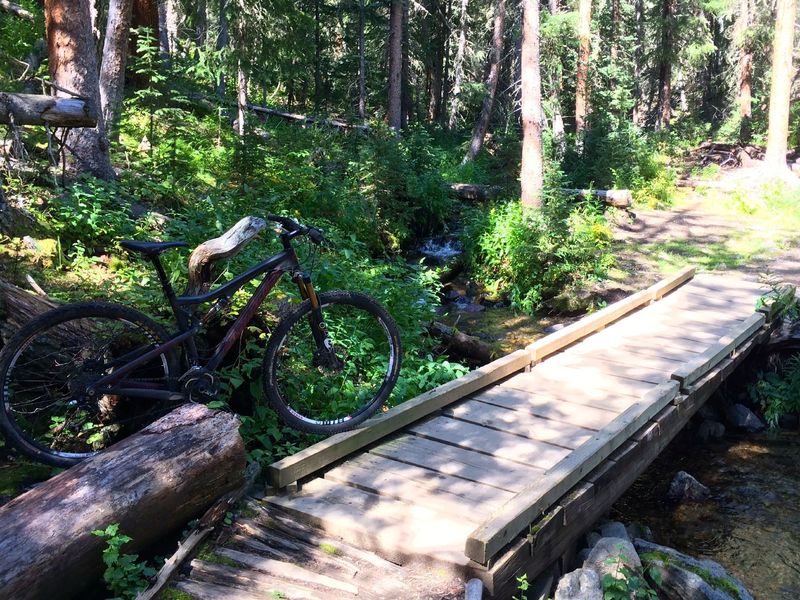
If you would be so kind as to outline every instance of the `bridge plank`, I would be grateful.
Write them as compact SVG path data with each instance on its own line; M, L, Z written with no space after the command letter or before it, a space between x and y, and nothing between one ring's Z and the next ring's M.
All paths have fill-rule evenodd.
M327 472L325 478L357 487L366 491L416 504L426 505L446 513L461 514L464 518L478 522L482 519L478 516L481 510L487 510L513 497L514 493L447 475L441 474L436 471L368 453L364 453Z
M615 365L634 366L648 369L655 372L665 373L670 376L671 372L684 362L685 354L681 354L681 359L670 358L662 355L656 355L638 354L632 351L626 351L619 348L611 348L598 352L597 348L576 347L573 355L580 360L584 360L590 357L598 361Z
M577 447L592 437L593 430L568 424L561 421L552 420L484 403L474 400L467 400L445 410L446 415L485 427L572 449Z
M616 362L605 360L601 357L588 355L577 355L571 352L558 361L558 365L570 368L579 369L588 373L603 375L609 374L616 377L655 384L659 384L670 379L672 371L683 363L672 361L671 367L651 368L629 360L625 362Z
M463 544L473 525L459 514L446 514L424 507L377 495L320 478L303 485L299 493L289 496L271 496L266 502L276 506L302 523L308 523L363 549L371 550L395 563L401 564L421 557L453 565L465 565L467 560L463 552Z
M535 380L532 373L520 373L499 384L500 388L511 388L539 396L568 400L575 403L617 412L622 412L637 399L638 395L627 390L618 390L611 392L596 387L584 386L577 380L561 381L549 379L540 373Z
M569 449L499 431L483 428L477 425L444 416L441 416L410 427L410 431L417 435L505 459L531 466L547 469L551 467L569 453Z
M395 439L390 440L370 450L370 453L432 470L447 475L513 492L521 490L528 482L540 476L544 469L529 466L447 444L412 435L403 435Z
M569 367L561 365L553 361L546 361L535 366L530 372L519 377L529 376L534 383L540 379L563 381L574 381L579 382L581 386L591 387L613 393L624 392L629 395L638 396L654 388L656 384L649 382L623 378L610 372L600 373L589 367Z
M269 480L274 487L281 488L326 466L432 413L453 402L504 378L530 365L530 354L524 350L519 350L471 372L466 375L413 398L368 421L360 428L332 436L268 467Z
M508 387L496 386L472 396L475 400L521 412L525 412L556 421L560 421L588 429L599 430L617 416L618 412L594 407L558 398L544 394L535 394Z
M508 502L470 535L466 543L465 552L470 559L482 564L513 539L546 508L564 494L584 476L598 465L647 421L677 396L679 386L674 382L668 382L653 389L589 441L566 457L556 465L540 480L529 486Z
M761 313L755 313L739 325L731 328L727 335L723 337L715 344L689 362L675 370L672 377L679 382L684 389L696 381L734 351L739 346L746 340L754 335L764 324L766 320L765 315Z

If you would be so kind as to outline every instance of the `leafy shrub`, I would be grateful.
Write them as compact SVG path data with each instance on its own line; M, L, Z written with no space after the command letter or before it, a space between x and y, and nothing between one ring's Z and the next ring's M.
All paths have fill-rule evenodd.
M528 312L541 308L545 301L555 296L565 288L602 275L613 262L607 250L611 239L611 233L601 213L589 205L574 205L565 197L555 196L548 199L541 210L526 210L517 200L495 206L488 214L488 218L473 220L467 235L467 250L471 264L479 280L492 292L509 296L513 305Z
M786 361L781 371L766 372L759 374L758 380L750 386L749 391L751 399L760 405L770 428L777 428L781 415L800 412L800 354L795 354Z
M103 551L103 561L106 566L103 577L108 588L117 598L128 599L134 598L147 587L148 579L157 572L143 561L138 561L138 555L122 553L121 547L132 540L129 536L119 533L119 522L108 525L104 530L93 530L93 535L106 539L106 547Z

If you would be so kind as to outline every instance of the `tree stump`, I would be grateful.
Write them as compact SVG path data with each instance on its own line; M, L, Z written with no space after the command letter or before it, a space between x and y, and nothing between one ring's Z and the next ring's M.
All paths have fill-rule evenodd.
M153 424L95 456L43 483L0 508L0 596L19 600L39 598L71 598L100 577L103 569L101 554L106 542L91 533L112 523L120 523L120 532L134 539L123 548L127 552L136 551L183 524L206 508L220 496L243 485L246 462L244 446L238 431L239 421L234 414L213 411L202 405L191 404L182 406Z

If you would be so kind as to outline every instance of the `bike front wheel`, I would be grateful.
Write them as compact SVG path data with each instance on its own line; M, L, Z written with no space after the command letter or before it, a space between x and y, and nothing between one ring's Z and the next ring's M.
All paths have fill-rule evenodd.
M309 299L303 302L298 308L279 323L268 342L262 373L265 393L270 405L289 426L309 433L332 434L353 428L375 413L388 398L398 378L401 359L401 345L399 332L392 318L382 306L365 294L337 291L318 294L324 326L325 343L320 347L319 336L314 336L312 329L316 322Z
M165 336L163 329L143 314L124 306L100 303L79 303L55 309L31 321L11 338L0 354L0 428L8 441L25 454L41 462L60 467L69 467L151 423L179 404L162 400L89 392L94 382L163 343ZM177 357L169 353L156 356L133 370L118 384L123 388L170 390L178 374Z

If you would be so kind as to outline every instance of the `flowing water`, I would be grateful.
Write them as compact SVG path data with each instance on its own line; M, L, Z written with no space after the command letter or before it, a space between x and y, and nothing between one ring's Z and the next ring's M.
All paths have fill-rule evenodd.
M800 433L787 431L744 435L728 435L720 441L698 444L690 432L683 431L613 507L614 518L626 522L637 522L651 527L655 543L672 547L692 556L714 560L741 579L756 599L779 600L796 600L800 598ZM711 489L712 497L706 502L672 505L666 499L667 489L672 478L678 470L685 470Z

